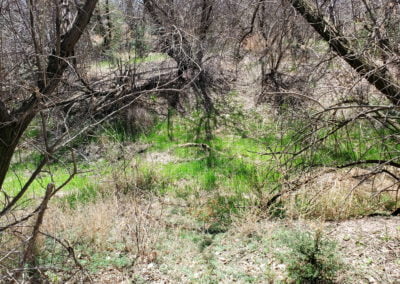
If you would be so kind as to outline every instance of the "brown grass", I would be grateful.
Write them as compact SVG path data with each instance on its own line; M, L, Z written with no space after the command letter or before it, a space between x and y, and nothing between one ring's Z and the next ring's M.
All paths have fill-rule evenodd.
M293 218L303 217L308 218L319 218L325 220L343 220L355 217L378 213L389 213L398 206L397 198L398 184L393 178L383 174L369 176L367 170L355 168L350 170L335 171L327 170L321 170L302 178L303 180L311 179L311 182L305 183L295 192L287 195L283 198L285 201L287 214Z
M152 200L127 195L122 197L112 196L97 199L95 202L84 204L75 209L63 209L53 205L49 210L48 215L43 226L43 230L49 234L61 236L69 240L70 244L80 244L86 245L95 251L111 251L116 250L116 244L123 245L124 251L137 257L144 261L148 261L148 257L152 257L153 250L158 238L158 233L162 225L159 218L162 214L162 208L159 203Z

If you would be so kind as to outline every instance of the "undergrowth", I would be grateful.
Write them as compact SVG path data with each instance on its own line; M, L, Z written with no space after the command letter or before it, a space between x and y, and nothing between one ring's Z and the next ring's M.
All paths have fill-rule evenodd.
M278 258L285 264L289 275L296 283L333 283L337 274L342 268L342 262L336 250L336 243L329 240L318 230L313 233L297 230L282 230L275 235L275 240L280 247L284 249L277 253Z
M197 119L176 117L173 129L168 129L167 122L160 122L148 132L130 136L121 129L110 124L97 131L89 140L100 145L102 156L97 160L78 159L79 174L52 201L52 211L44 226L44 231L66 239L75 247L80 262L92 273L108 267L126 268L138 262L157 262L153 253L158 243L158 233L165 229L159 214L166 214L161 208L163 200L173 207L174 215L187 220L196 236L201 253L212 246L214 237L227 232L232 228L232 224L250 212L258 217L298 218L345 219L374 213L392 211L397 205L392 193L381 194L378 187L359 187L359 180L336 170L330 175L316 171L362 159L392 158L391 153L399 150L399 146L388 137L388 143L380 143L379 138L390 133L363 129L363 124L353 124L317 143L301 154L292 155L308 145L298 131L306 126L300 122L286 122L282 124L266 124L257 118L251 118L245 129L231 128L228 124L214 132L212 139L207 140L196 132ZM286 248L278 257L286 266L290 277L298 283L326 283L333 280L341 267L334 244L318 233L313 234L299 231L283 231L275 236L280 246ZM41 156L28 156L14 161L12 174L8 176L4 188L8 194L15 194L34 169ZM31 187L29 197L41 196L47 184L53 182L58 185L68 178L69 173L62 161L50 163ZM69 261L69 255L52 238L44 238L38 256L44 266ZM323 137L326 133L322 130L314 132L311 142ZM390 186L390 181L382 179L377 183L385 187ZM214 256L205 255L211 270ZM314 173L312 178L302 172L305 168ZM58 276L49 272L48 278L56 280ZM135 151L137 145L144 145L143 150ZM355 175L361 176L365 173L360 169ZM30 137L38 134L32 131ZM277 195L275 202L269 203ZM123 250L127 256L121 254Z

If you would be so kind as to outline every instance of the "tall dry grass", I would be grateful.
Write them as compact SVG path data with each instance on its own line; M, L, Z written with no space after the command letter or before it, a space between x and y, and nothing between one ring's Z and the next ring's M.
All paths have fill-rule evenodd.
M123 251L140 261L152 261L155 246L157 242L159 234L163 225L161 219L163 212L161 204L154 199L150 198L143 198L132 195L116 196L118 195L109 195L95 200L95 201L80 205L76 208L63 208L52 205L49 209L48 216L43 225L43 230L49 234L59 236L68 240L73 245L87 246L90 251Z
M398 198L399 186L398 181L385 174L371 175L369 171L360 168L356 168L349 170L320 170L301 178L310 181L302 185L294 192L286 195L282 198L285 204L285 210L288 217L295 218L316 218L324 220L342 220L379 213L384 214L388 214L399 206Z

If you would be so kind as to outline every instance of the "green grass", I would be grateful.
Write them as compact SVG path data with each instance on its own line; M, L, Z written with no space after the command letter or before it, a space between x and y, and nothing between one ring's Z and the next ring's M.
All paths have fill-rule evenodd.
M341 128L329 136L328 134L331 130L335 129L336 125L332 125L316 131L309 127L305 122L299 121L282 122L284 131L280 131L277 129L266 129L265 134L260 140L263 144L268 146L268 151L279 152L296 153L301 152L301 154L293 156L290 154L281 156L281 162L289 162L298 170L304 167L324 166L329 167L341 165L360 160L390 160L399 156L400 150L400 145L393 135L397 134L386 128L373 128L368 122L360 121L353 122ZM305 152L301 150L307 147L309 147Z
M130 60L130 63L135 63L139 64L140 63L155 62L165 60L169 57L168 56L162 53L152 53L147 56L143 58L139 58L137 57L133 59Z
M219 187L226 187L235 192L243 192L250 191L254 180L254 176L260 178L264 176L270 176L263 167L257 167L254 163L255 159L264 160L268 160L268 157L263 157L253 152L262 151L262 145L258 145L255 141L249 138L242 138L238 136L229 135L221 137L216 137L209 142L199 141L208 144L214 150L209 157L208 152L197 148L176 148L178 145L194 141L192 136L185 130L185 126L177 127L174 131L174 140L170 141L167 135L166 124L159 124L150 135L140 137L140 142L153 143L152 151L164 151L175 149L172 153L179 158L183 158L187 160L193 159L194 160L180 163L172 162L157 166L162 174L170 178L172 182L187 181L191 181L205 190L209 191ZM204 159L198 160L196 159L204 157Z
M75 255L80 256L79 263L86 268L85 269L91 273L96 273L106 268L115 268L120 269L131 266L134 262L134 259L129 257L125 254L114 251L109 252L107 251L102 252L92 251L90 247L79 245L74 246ZM58 265L63 265L63 269L73 271L73 262L68 258L71 256L66 255L63 248L52 245L48 239L47 241L49 247L53 247L53 251L45 251L40 254L38 258L38 263L43 266L55 267ZM57 273L52 273L50 268L49 270L51 272L46 275L51 279L57 277ZM124 248L120 248L121 251Z
M312 157L312 163L329 166L332 165L344 164L359 160L389 160L393 158L393 154L399 153L399 145L396 141L384 138L391 134L386 130L382 129L375 130L361 123L356 123L340 130L326 139L326 140L315 149ZM320 136L324 135L322 132Z
M123 192L128 193L132 188L164 194L171 193L184 199L203 191L210 194L219 193L234 199L239 203L248 204L247 197L255 195L259 197L279 188L281 181L297 174L302 167L317 166L335 166L361 159L392 159L392 153L399 155L400 146L387 129L375 129L363 123L353 123L335 133L303 153L293 158L290 154L284 155L260 155L260 153L285 151L293 153L309 145L303 139L308 130L305 123L300 121L284 121L266 125L255 116L249 119L247 132L254 135L242 135L234 129L225 128L217 131L209 142L196 133L201 116L199 112L188 118L174 117L173 127L170 131L171 138L165 121L158 122L151 131L133 136L127 135L121 126L107 125L96 133L96 137L105 136L110 142L139 142L153 145L146 152L173 157L163 162L152 162L143 160L138 156L140 176L131 169L125 169L125 176L121 176ZM84 202L93 197L97 187L103 181L98 177L110 177L125 161L114 161L113 164L104 159L89 165L83 161L79 162L79 169L87 172L77 175L63 190L73 192L67 202L73 207L80 199ZM17 193L41 159L41 155L32 151L14 162L3 188L8 194L13 195ZM32 185L27 196L42 195L48 183L53 182L59 187L69 176L68 170L62 164L52 164L45 169L53 174L43 173ZM181 144L190 143L205 143L214 150L209 152L198 147L181 147ZM325 136L329 130L322 129L313 134L314 140ZM282 172L282 164L287 168L284 176ZM231 206L219 200L221 206ZM230 210L235 213L235 207ZM380 139L385 136L389 139ZM134 177L133 181L128 178Z
M48 174L44 173L40 174L38 178L31 184L30 191L33 193L38 193L43 192L47 185L48 184L54 182L58 186L68 179L70 175L66 169L60 168L51 169L52 173L52 177ZM11 194L18 192L22 185L26 182L30 175L31 169L29 168L25 170L27 171L11 173L7 176L4 186L5 191ZM66 185L65 190L80 189L87 187L90 183L89 176L86 174L79 174Z
M113 170L112 166L103 161L94 165L90 165L83 163L78 164L78 173L61 191L69 193L60 199L63 200L73 207L79 202L87 202L93 199L97 194L97 190L100 184L104 182L104 178L111 174ZM42 197L49 183L54 183L56 187L61 186L70 176L72 172L72 165L50 164L44 168L42 173L33 181L27 192L20 202L25 202L31 198ZM9 196L14 196L18 193L29 178L31 174L36 168L35 164L27 164L23 166L19 163L9 173L6 178L3 189Z
M308 145L300 138L307 131L299 132L304 127L302 122L291 122L284 125L284 130L279 130L278 126L271 125L267 126L255 121L251 127L259 130L257 138L249 138L239 135L233 131L225 130L214 136L212 140L208 141L196 137L196 118L191 120L187 119L176 118L172 131L173 139L169 139L167 126L165 122L158 123L150 133L145 133L138 136L135 141L152 144L150 151L171 154L177 159L188 160L184 162L172 162L153 165L162 175L168 178L172 185L162 189L163 193L170 191L177 191L177 185L181 184L190 184L184 188L189 191L195 189L210 191L222 188L234 194L253 192L255 187L262 185L263 190L267 191L277 186L282 176L277 163L291 162L293 173L298 168L318 165L329 166L339 165L361 159L382 159L386 153L399 151L399 145L394 142L381 142L380 137L390 134L372 130L368 126L355 123L340 130L293 159L290 155L279 155L278 160L272 155L260 155L260 153L285 151L290 152L297 152ZM208 156L208 152L198 148L182 148L177 146L188 142L207 143L213 150L212 155ZM328 130L320 130L313 134L316 139L324 137ZM182 190L178 189L180 195Z
M327 166L349 162L355 159L375 159L386 157L384 153L399 151L400 147L394 139L387 139L383 142L380 138L392 134L384 130L372 130L365 125L353 124L339 131L292 160L290 165L283 169L285 162L289 163L292 155L260 155L260 153L285 151L294 152L308 145L302 139L304 122L288 122L284 125L263 125L262 121L252 120L248 125L245 135L231 128L218 129L210 141L204 140L201 135L197 135L197 128L200 115L196 115L188 119L175 117L172 132L173 139L170 139L166 122L159 122L151 131L134 136L127 135L121 127L107 125L97 132L91 143L110 142L111 145L135 143L153 145L143 154L138 154L130 160L109 160L107 157L89 164L81 160L78 166L83 173L76 176L63 190L69 193L60 199L60 206L76 207L95 200L97 195L103 193L104 186L110 185L110 192L127 194L131 192L165 194L185 201L185 206L173 208L188 220L193 221L196 230L184 231L179 235L180 239L192 242L202 256L198 261L204 266L205 275L202 279L207 283L217 282L223 277L216 264L216 258L210 252L217 250L219 238L225 237L233 221L250 208L262 209L273 190L279 190L283 180L299 173L299 168L311 165L323 165ZM275 236L275 240L285 250L276 256L286 264L289 276L298 283L316 283L320 281L332 281L340 268L340 262L335 250L335 244L321 236L297 231L282 231ZM92 250L89 244L83 241L74 244L81 263L91 272L95 273L109 267L124 268L132 266L134 259L118 253L123 249L111 242L112 249ZM33 153L26 154L15 161L4 185L5 191L11 195L15 194L41 159L40 155ZM68 170L61 163L52 163L45 169L53 174L44 173L33 183L27 196L43 195L44 189L49 182L55 182L56 186L62 184L69 176ZM280 200L268 209L271 217L285 217L285 200ZM230 274L246 282L257 282L257 278L231 270ZM193 143L205 143L214 150L210 154L205 150L198 147L179 147L188 142ZM160 161L147 159L146 155L156 153L155 157L164 155L168 158ZM314 133L316 139L326 136L327 130L321 130ZM43 264L51 263L50 256L42 255ZM266 269L265 278L273 278L272 272ZM387 207L393 207L393 200L387 199ZM254 242L254 250L260 250L260 244ZM188 267L188 274L192 273Z

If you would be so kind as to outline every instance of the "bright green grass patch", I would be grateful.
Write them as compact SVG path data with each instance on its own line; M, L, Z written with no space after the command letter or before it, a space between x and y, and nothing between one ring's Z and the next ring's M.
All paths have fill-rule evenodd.
M331 135L320 144L313 148L309 156L310 158L309 163L312 164L329 166L330 165L344 164L360 160L390 160L399 156L399 144L398 142L390 138L391 134L387 129L374 129L362 123L356 123L354 124L342 129ZM319 136L322 137L325 135L322 130Z
M284 131L276 129L265 129L265 134L260 140L266 147L268 151L286 153L285 155L280 155L280 161L290 164L296 169L300 169L304 167L327 166L334 166L341 165L361 160L392 160L399 156L399 144L395 137L396 135L392 130L382 127L372 127L369 123L362 121L357 121L350 123L329 135L338 125L325 126L317 131L304 122L300 121L290 121L288 122L282 122ZM295 153L301 153L298 155L292 155Z
M175 146L183 143L194 142L204 142L202 141L195 141L195 136L194 131L191 124L186 121L182 119L178 122L174 122L174 126L170 131L172 135L172 139L171 140L168 134L168 127L167 122L161 122L156 125L150 133L146 134L142 134L138 139L139 141L147 143L153 143L153 150L168 150Z
M67 170L60 168L52 170L52 176L46 173L41 173L37 179L32 183L30 187L29 192L33 194L40 194L44 192L46 188L49 183L55 183L56 186L60 186L62 184L68 179L70 175ZM31 170L27 170L18 172L10 173L7 177L3 187L7 193L13 195L17 193L25 183L28 179L30 175ZM91 185L90 176L87 174L78 174L65 186L63 190L76 190L87 187Z
M277 175L271 175L271 170L263 167L259 167L248 161L241 159L227 158L217 153L212 156L201 160L197 160L183 163L170 163L160 166L160 171L163 175L168 176L171 180L176 182L183 181L190 181L194 184L205 190L212 190L218 187L222 187L228 189L233 192L248 192L253 190L254 183L266 179L274 179L280 177Z
M169 139L168 134L167 123L162 123L158 124L151 133L142 135L139 139L140 142L153 143L152 151L169 153L173 155L178 159L186 160L183 162L177 162L175 161L164 164L155 165L160 173L164 176L169 178L173 184L190 184L193 186L186 186L187 189L194 188L202 189L208 191L222 187L233 193L242 193L252 191L255 182L262 183L266 178L274 182L281 177L279 173L272 171L267 167L258 166L256 162L267 162L271 159L270 156L263 156L258 153L266 151L265 146L261 143L250 138L245 138L228 133L220 134L209 141L196 141L193 132L193 122L188 122L184 120L180 120L173 129L173 140ZM200 147L182 147L180 145L191 142L204 143L209 145L212 150L210 152ZM176 186L171 186L166 190L176 190Z
M107 164L104 160L93 165L82 163L78 164L78 174L63 187L61 191L64 192L69 192L62 199L68 203L73 208L77 202L86 202L91 200L97 195L98 187L103 181L104 177L108 176L112 173L113 169L112 165ZM54 164L46 167L43 170L30 186L27 192L20 202L24 202L31 198L42 197L49 183L54 183L56 188L60 186L69 179L72 169L60 164ZM11 197L16 195L27 181L35 168L35 164L28 164L23 168L19 166L7 175L3 188L4 192Z

